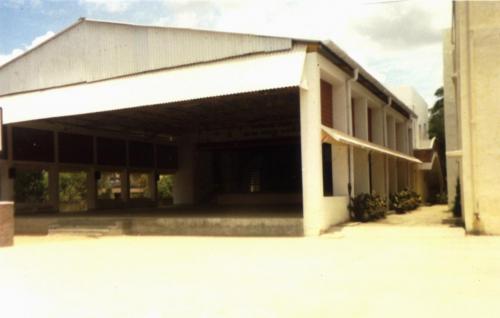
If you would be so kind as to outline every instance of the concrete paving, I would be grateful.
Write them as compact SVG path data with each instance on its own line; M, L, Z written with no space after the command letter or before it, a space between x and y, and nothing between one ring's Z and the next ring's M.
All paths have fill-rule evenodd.
M0 317L496 317L500 316L500 237L465 236L462 229L440 223L449 216L442 206L421 209L408 215L395 215L375 224L352 224L334 229L318 238L234 238L202 237L136 237L130 236L93 238L73 236L15 237L15 247L0 249Z

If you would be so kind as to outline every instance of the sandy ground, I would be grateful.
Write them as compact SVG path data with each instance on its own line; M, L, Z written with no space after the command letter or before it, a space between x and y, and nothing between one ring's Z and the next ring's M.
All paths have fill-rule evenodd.
M420 210L408 215L395 215L378 224L350 224L317 238L226 238L204 237L109 237L97 238L62 236L34 237L16 237L14 248L0 249L0 317L494 317L500 317L500 237L466 237L462 229L440 224L447 215L440 206Z

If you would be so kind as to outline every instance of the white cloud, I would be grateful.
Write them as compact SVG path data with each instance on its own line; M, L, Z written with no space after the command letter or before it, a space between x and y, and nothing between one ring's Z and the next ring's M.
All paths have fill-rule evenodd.
M52 37L55 33L53 31L49 31L44 34L39 36L32 40L31 44L26 45L22 48L17 48L12 50L11 53L7 54L4 55L0 54L0 65L2 65L13 59L28 50L44 42Z
M112 19L118 14L129 17L131 22L136 22L168 26L211 29L225 31L320 39L331 39L383 83L415 86L427 100L432 100L435 87L441 85L442 56L440 50L440 30L451 25L451 0L415 0L399 1L365 0L178 0L79 0L80 5L91 15L95 11L103 18L108 17ZM12 51L10 55L0 56L0 61L19 53Z
M116 13L123 12L129 9L130 5L137 0L81 0L78 2L89 10L89 11L100 10L111 13Z
M359 0L344 1L324 0L275 0L271 1L249 0L163 0L168 15L160 21L162 25L190 27L206 27L217 30L320 39L331 39L383 83L394 83L414 86L428 101L433 100L433 92L441 83L442 54L439 48L441 44L441 29L451 26L451 0L414 0L396 2Z
M4 64L14 58L20 55L24 52L22 49L15 49L11 51L11 53L3 55L4 54L0 54L0 66Z

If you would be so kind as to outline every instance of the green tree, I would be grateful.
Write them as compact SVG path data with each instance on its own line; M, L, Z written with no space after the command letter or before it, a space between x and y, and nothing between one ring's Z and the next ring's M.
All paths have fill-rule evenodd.
M158 182L158 193L159 199L163 202L171 202L172 200L173 183L173 179L171 175L160 175Z
M87 190L86 182L87 178L87 174L84 172L62 172L59 176L59 200L63 202L69 202L82 201L86 200Z
M15 202L22 203L40 203L47 202L49 197L48 192L48 172L44 170L40 171L19 171L16 176L14 184L15 198Z
M444 117L444 92L443 87L439 87L434 94L436 98L436 100L433 106L430 110L429 126L428 131L429 137L431 138L435 137L436 139L437 147L441 165L444 173L446 177L445 145L445 140Z

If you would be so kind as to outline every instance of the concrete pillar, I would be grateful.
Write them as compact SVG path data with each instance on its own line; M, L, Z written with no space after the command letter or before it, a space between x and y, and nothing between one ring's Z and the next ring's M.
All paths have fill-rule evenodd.
M195 166L195 135L186 135L178 138L178 170L173 176L173 204L194 204L195 192L194 182L195 174L194 176Z
M60 173L59 165L58 136L57 132L53 132L54 138L54 163L49 169L49 199L52 205L55 210L59 211L59 171Z
M391 149L396 149L396 125L395 120L391 115L387 116L387 146Z
M157 183L156 178L157 174L156 171L150 171L149 173L148 171L149 179L149 185L151 193L151 199L152 201L156 201L157 199ZM156 207L156 204L155 205Z
M13 202L0 202L0 247L5 247L13 245L14 229L14 211Z
M3 201L14 201L14 179L8 177L10 165L7 161L2 161L4 160L0 161L0 199Z
M397 159L393 158L388 158L388 171L389 181L388 179L389 187L389 193L393 193L398 191L398 187L397 166Z
M316 53L307 53L303 76L303 81L307 83L307 89L300 89L300 123L301 145L303 209L304 235L309 236L320 235L323 194L321 127L320 73L320 70ZM337 115L336 103L340 103L339 98L335 96L340 90L334 89L334 121ZM343 120L342 125L347 125ZM345 98L343 103L345 106ZM339 121L336 125L340 125Z
M377 108L372 108L372 125L371 123L372 130L372 134L373 142L380 145L385 145L384 126L384 113L383 109Z
M51 165L48 172L49 176L49 200L52 207L54 209L57 211L59 210L59 168L57 164L53 164L55 165Z
M98 169L96 169L97 161L97 146L96 137L92 135L93 141L93 163L92 167L88 170L87 183L87 187L88 191L87 194L87 198L88 210L95 210L97 207L97 181L95 177L95 174Z
M352 145L348 145L345 150L346 161L345 161L347 172L347 182L345 195L349 196L353 194L354 186L354 148ZM354 136L353 115L353 108L355 111L355 105L353 104L352 93L352 81L347 79L346 84L347 105L348 107L347 113L349 134ZM335 187L335 183L339 183L344 180L336 180L336 177L334 175L334 195L344 195L341 189L342 185ZM340 166L336 166L336 160L335 155L333 161L334 166L333 169L335 175L335 170L340 169L344 169ZM337 154L337 158L341 152L342 154L342 149L338 149L334 146L333 148L334 154ZM349 184L351 188L351 193L349 193Z
M95 178L95 171L96 171L95 167L91 167L91 168L87 170L88 175L87 176L87 200L88 210L95 210L96 208L97 196L97 181Z
M199 151L197 155L198 160L196 162L195 185L195 198L196 202L201 202L203 203L211 201L215 192L214 185L215 184L214 177L213 165L214 161L213 157L213 152L209 151Z
M9 170L12 166L13 155L12 132L12 128L9 124L7 127L7 153L8 155L7 160L0 160L0 201L14 201L14 179L8 177L8 173L9 175Z
M355 148L353 151L353 167L354 184L353 189L355 195L362 193L370 193L369 180L369 169L368 152L364 150ZM369 133L368 130L368 102L366 98L356 98L354 101L355 108L354 109L354 116L355 128L354 126L355 137L365 140L368 140Z
M128 169L124 169L120 172L121 188L121 196L122 200L125 204L129 201L130 197L130 190L129 192L130 187L129 182L130 184L129 177L129 173Z
M354 194L356 195L362 193L370 193L369 174L369 166L368 151L363 149L355 148L353 152L354 154Z
M409 150L408 149L408 133L407 124L408 123L405 122L401 123L397 123L396 126L396 149L401 152L408 154Z
M355 98L354 101L354 132L355 132L354 136L368 141L369 132L368 134L368 102L366 98Z
M385 147L389 147L388 136L387 109L388 105L384 105L381 111L382 115L383 138L383 144ZM390 184L389 165L389 156L385 155L384 156L384 163L385 185L385 190L386 196L385 196L388 203L389 203L389 197L390 189L389 182Z
M347 100L348 95L345 83L340 85L333 86L332 96L333 104L333 127L338 130L349 133L348 128L348 116L347 111L348 109ZM309 86L311 81L308 81Z
M349 159L348 157L349 147L344 145L332 145L332 149L333 155L332 157L333 161L333 184L334 196L348 196L349 170Z
M372 183L372 190L382 196L386 196L386 192L385 179L386 181L385 172L385 156L379 153L371 152L371 161Z
M409 167L408 166L408 162L404 160L397 160L397 184L398 184L397 188L399 191L408 188L409 184L408 183L408 171Z

